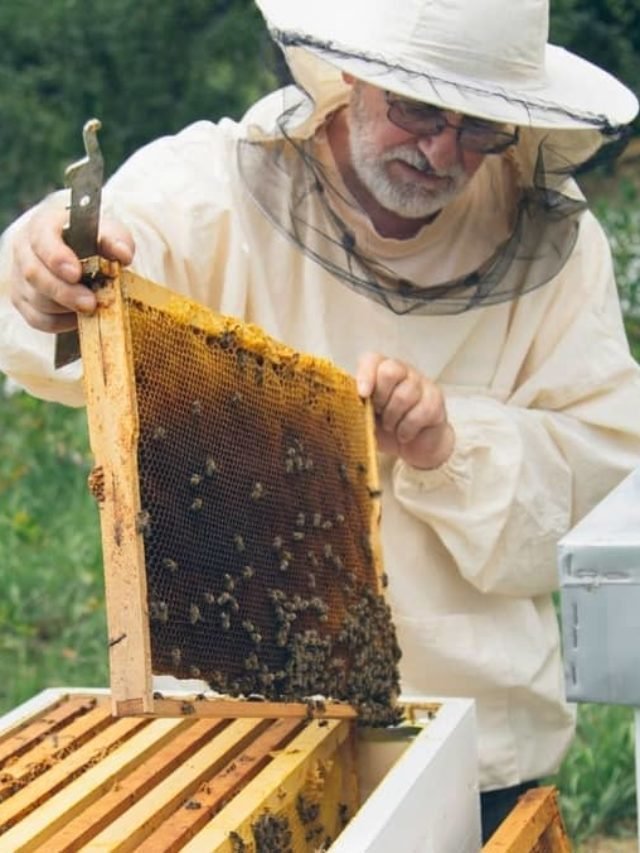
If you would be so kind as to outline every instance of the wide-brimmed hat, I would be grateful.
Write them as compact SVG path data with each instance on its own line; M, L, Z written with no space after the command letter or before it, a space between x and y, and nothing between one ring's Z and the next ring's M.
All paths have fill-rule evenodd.
M454 314L514 299L555 279L574 250L586 202L572 176L620 152L639 104L634 94L607 72L569 52L548 44L548 0L309 0L257 0L272 35L283 50L295 82L257 102L242 119L244 137L238 147L238 168L249 194L273 225L341 282L398 314ZM449 277L426 264L415 281L407 279L401 266L368 250L368 241L356 239L352 222L361 210L342 185L334 163L319 156L325 129L350 101L352 86L342 77L345 72L378 88L450 110L519 126L518 142L501 155L486 157L479 171L492 176L489 183L510 209L503 228L486 237L486 253L461 274ZM451 255L465 258L467 249L451 234ZM484 210L476 210L478 226L484 228Z
M548 44L548 1L540 0L352 0L256 0L276 41L282 46L297 82L315 99L315 90L326 82L328 76L345 72L376 86L413 99L484 118L538 128L562 129L581 128L614 129L633 120L638 110L638 99L628 88L604 70L562 48Z

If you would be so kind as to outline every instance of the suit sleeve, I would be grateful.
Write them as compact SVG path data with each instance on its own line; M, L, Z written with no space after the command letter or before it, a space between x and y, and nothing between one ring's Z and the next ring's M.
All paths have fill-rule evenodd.
M640 462L640 371L629 351L623 328L608 244L600 226L589 214L584 219L576 248L558 279L546 286L552 289L547 311L531 339L510 395L504 402L482 394L449 397L448 411L457 436L456 449L447 463L435 471L419 471L397 460L393 472L393 490L402 507L431 527L455 562L462 577L481 591L512 596L534 596L551 592L557 587L556 548L558 539Z
M140 275L169 286L177 292L214 306L220 302L224 271L229 257L230 180L228 166L235 130L232 122L226 120L217 126L207 122L198 122L176 136L160 139L137 152L118 170L104 188L102 216L116 218L130 229L135 242L136 252L131 268ZM32 329L10 302L11 285L19 274L14 259L14 242L30 216L29 211L5 232L0 241L0 370L35 396L71 405L83 405L82 366L77 362L60 370L54 370L54 335ZM221 271L218 277L212 274L213 269Z

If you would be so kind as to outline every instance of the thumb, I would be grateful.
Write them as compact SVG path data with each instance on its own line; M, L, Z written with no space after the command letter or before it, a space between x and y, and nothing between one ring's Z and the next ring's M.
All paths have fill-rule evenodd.
M116 260L125 265L130 264L133 259L135 251L135 244L132 236L128 229L121 223L115 220L105 219L101 226L99 238L99 251L103 256L112 260Z

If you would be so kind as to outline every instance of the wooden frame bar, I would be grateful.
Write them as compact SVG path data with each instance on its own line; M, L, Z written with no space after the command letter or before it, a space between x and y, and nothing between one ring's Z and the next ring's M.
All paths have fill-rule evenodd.
M557 789L552 785L528 790L520 799L517 805L503 822L483 848L483 853L571 853L572 847L566 834L557 801Z
M98 308L92 317L79 316L79 329L85 376L91 375L91 382L85 381L90 442L95 464L90 480L90 487L100 510L106 593L112 699L115 714L136 714L153 713L151 664L144 549L135 521L140 511L136 447L138 436L138 423L131 365L131 346L121 284L122 275L117 264L103 262L104 284L97 292Z

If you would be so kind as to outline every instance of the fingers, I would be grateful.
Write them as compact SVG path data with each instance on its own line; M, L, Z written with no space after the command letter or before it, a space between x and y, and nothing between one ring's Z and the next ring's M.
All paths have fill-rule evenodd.
M77 315L75 311L70 311L60 302L52 299L35 290L30 284L25 282L21 288L14 288L11 295L13 303L31 326L42 331L51 332L58 332L75 328L77 324ZM63 288L74 288L78 289L78 285L63 285ZM54 284L52 288L53 292L62 289ZM66 298L63 292L59 299Z
M453 450L454 434L447 420L444 396L439 386L430 379L403 362L374 353L366 353L360 358L356 375L357 386L360 394L371 398L376 416L376 433L380 449L386 452L395 453L416 467L429 468L442 464Z
M74 328L77 324L76 313L92 314L96 307L96 297L90 289L78 284L83 270L80 261L64 240L63 231L68 218L68 212L57 196L53 201L44 202L34 213L15 237L14 256L17 273L11 288L12 302L30 325L42 331L58 332ZM134 241L127 229L119 223L107 220L102 227L98 250L106 257L129 265L134 255Z
M379 364L384 360L384 356L373 352L368 352L361 355L358 361L356 373L356 382L359 395L364 398L370 397L374 390L377 379L377 369Z
M390 432L394 432L397 439L400 443L407 443L412 441L426 428L437 427L446 420L446 415L443 398L439 388L432 382L419 376L412 378L409 388L405 390L400 386L384 412L383 419L383 428Z
M95 296L91 291L78 285L82 267L77 258L62 240L60 223L54 220L51 224L58 232L57 238L50 234L41 232L39 223L34 223L34 230L17 237L14 251L18 277L12 282L11 295L13 303L30 325L43 331L58 331L75 326L75 312L92 312L95 308Z
M77 283L81 274L81 265L73 250L65 243L62 237L63 229L68 217L67 210L57 205L44 204L29 220L15 244L15 249L19 267L27 281L39 290L41 277L47 293L51 292L53 280L70 284Z
M107 220L103 222L100 233L99 242L99 253L109 259L118 261L124 265L128 265L132 262L135 249L133 237L126 227L114 220Z
M397 437L401 440L411 440L423 426L438 417L437 408L440 394L431 392L438 387L410 366L400 361L388 358L376 353L366 353L359 360L356 378L360 396L370 397L382 428L388 432L400 431Z

